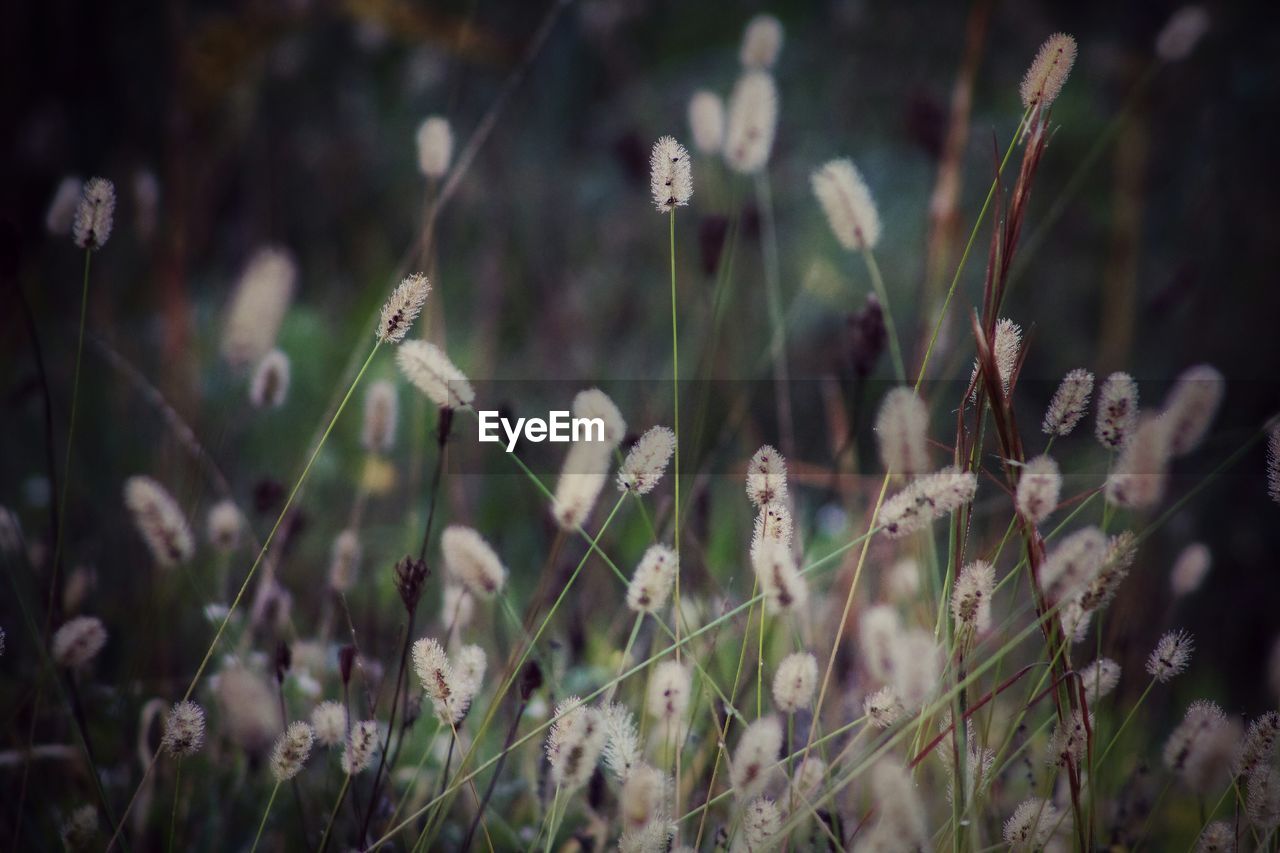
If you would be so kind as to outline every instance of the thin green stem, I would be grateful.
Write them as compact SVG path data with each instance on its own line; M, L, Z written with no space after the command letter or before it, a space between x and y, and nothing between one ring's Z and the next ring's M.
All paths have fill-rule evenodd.
M167 851L173 853L180 794L181 772L182 760L180 756L176 763L175 771L173 805L171 815L171 820L169 830Z
M907 374L900 343L900 339L879 265L872 250L868 247L862 253L875 291L883 309L891 357L897 380L901 383L905 383Z
M251 849L251 853L256 851L280 786L280 782L278 780L274 785L260 823Z
M324 853L327 847L332 829L337 815L346 797L352 778L350 774L344 774L344 781L334 805L324 831L317 853Z

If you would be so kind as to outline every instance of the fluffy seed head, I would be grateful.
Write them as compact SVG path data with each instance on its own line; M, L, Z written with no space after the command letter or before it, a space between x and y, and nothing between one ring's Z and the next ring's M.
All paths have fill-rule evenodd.
M1194 640L1190 634L1180 629L1165 633L1159 640L1147 660L1146 669L1149 674L1158 681L1164 683L1185 672L1189 664L1194 647Z
M886 729L905 716L905 708L891 687L884 686L864 699L863 710L871 725L878 729Z
M334 539L331 549L329 573L329 583L332 589L341 592L349 590L352 586L361 561L362 549L358 534L355 529L344 529Z
M934 693L939 683L941 671L941 654L930 633L920 629L912 629L901 633L891 649L892 663L892 686L906 709L912 712L924 705Z
M1107 501L1116 505L1134 509L1148 508L1158 503L1163 496L1167 482L1170 457L1169 429L1161 417L1147 416L1142 418L1123 449L1107 479L1105 492Z
M675 824L668 819L664 818L648 822L641 827L624 831L618 841L618 853L665 853L670 849L672 839L676 831ZM686 848L678 848L682 851Z
M333 747L343 743L347 732L347 715L345 707L342 703L335 701L323 701L313 709L311 716L311 722L316 739L323 745L327 747Z
M441 722L457 724L464 718L479 684L474 669L478 662L481 676L484 668L483 652L478 661L471 661L471 673L462 672L452 664L440 643L431 637L416 640L412 647L412 657L415 670L432 705L436 716Z
M981 559L964 566L953 587L951 604L953 617L957 624L978 633L983 633L989 629L991 620L991 597L994 589L995 573L992 565Z
M772 691L775 707L784 714L793 714L797 711L812 704L817 683L818 669L817 661L814 655L808 652L798 652L787 655L778 665L773 682Z
M891 605L876 605L866 610L862 617L859 628L860 645L863 661L874 680L884 682L891 678L894 667L894 652L903 629L897 610Z
M624 461L618 475L619 490L630 490L640 495L647 494L656 486L666 469L676 446L676 436L670 429L660 426L655 426L646 431L631 449Z
M1137 537L1130 531L1124 531L1109 537L1101 564L1092 578L1079 596L1079 604L1084 611L1090 612L1104 608L1114 597L1120 585L1127 576L1137 556Z
M1158 34L1154 44L1156 54L1159 58L1169 62L1181 61L1187 58L1210 27L1210 19L1206 10L1200 5L1187 5L1175 11Z
M233 367L244 367L257 362L275 347L279 330L290 305L298 273L295 261L287 250L269 246L258 249L250 258L243 269L228 307L221 345L222 356Z
M692 195L693 188L690 158L686 149L671 136L662 136L653 146L650 159L651 192L653 201L659 212L669 213L679 206L687 205Z
M648 764L640 763L635 766L625 778L619 798L619 803L623 821L628 830L635 831L654 821L664 818L668 811L669 779L665 774Z
M179 758L196 753L203 748L205 740L206 722L204 709L193 701L182 701L174 705L164 721L161 748L175 758Z
M1077 50L1076 40L1071 36L1060 32L1049 37L1039 49L1020 86L1020 93L1024 107L1037 109L1042 111L1048 108L1059 95L1075 61Z
M606 766L618 781L625 781L633 771L641 765L642 751L634 717L630 710L620 703L611 703L602 710L602 718L606 736L603 757Z
M507 571L497 554L478 532L471 528L459 525L453 525L446 528L441 537L441 546L446 570L452 579L462 584L477 598L490 599L505 586Z
M424 306L431 289L430 283L426 276L420 273L414 273L403 279L382 307L376 337L380 343L400 343L405 337Z
M471 623L475 609L475 599L468 589L460 584L446 582L441 600L441 624L451 631L463 629Z
M911 557L907 557L897 561L888 571L883 582L885 593L889 599L898 602L908 602L914 600L920 591L920 567L918 561Z
M892 538L900 538L923 528L934 520L955 510L973 499L977 486L977 478L973 472L963 472L952 465L935 472L918 478L883 504L880 514L880 522L886 535Z
M1221 373L1210 365L1197 365L1186 370L1179 376L1166 399L1160 416L1168 432L1170 452L1176 457L1186 455L1201 444L1210 427L1225 394L1225 380Z
M605 744L606 735L602 713L598 709L586 707L578 697L574 696L562 701L555 709L554 720L547 738L546 749L551 771L550 775L552 783L567 792L571 792L586 783L591 777Z
M881 404L876 421L875 428L881 461L887 472L902 475L911 475L926 472L930 466L927 440L928 412L926 405L913 389L904 386L889 391Z
M1107 539L1097 527L1090 526L1074 532L1063 538L1048 555L1040 569L1040 581L1051 601L1061 601L1079 592L1095 577L1107 554Z
M785 503L788 495L786 460L776 449L769 445L763 445L752 457L748 465L746 487L748 498L758 508L776 501Z
M773 772L777 770L776 765L783 741L783 729L776 716L764 716L748 725L741 736L732 757L730 778L736 797L741 801L749 801L759 796L766 787Z
M341 762L342 771L350 776L358 775L370 767L377 749L378 726L375 720L364 720L354 724L346 740Z
M398 413L398 393L396 385L388 380L378 380L371 385L364 400L361 441L364 450L375 453L389 453L394 446L397 429Z
M1013 814L1005 823L1003 829L1004 840L1014 851L1032 851L1041 849L1049 840L1059 821L1059 813L1056 807L1046 800L1032 798L1024 801L1016 808Z
M649 686L647 701L648 710L651 716L668 723L682 721L687 711L691 692L690 671L682 664L671 659L660 663L655 667Z
M567 453L561 471L552 503L552 514L563 531L572 531L582 525L590 515L607 480L611 454L610 448L604 443L580 441L572 444Z
M1236 853L1236 842L1235 831L1229 822L1222 820L1209 823L1197 839L1196 853Z
M671 549L661 545L653 545L646 550L629 584L627 594L627 606L634 611L644 613L654 613L659 611L665 606L673 587L678 568L677 556Z
M439 348L429 342L415 340L405 342L398 348L396 358L403 375L438 407L455 409L471 405L475 396L473 388L466 377Z
M215 550L225 554L234 551L239 545L243 529L243 517L233 500L225 499L212 506L208 514L206 524L206 537Z
M1171 590L1175 597L1181 597L1192 593L1199 589L1210 569L1213 558L1208 547L1202 543L1196 542L1184 548L1175 561L1170 577Z
M1064 767L1071 763L1079 767L1086 753L1090 733L1094 727L1093 713L1089 713L1088 726L1081 711L1076 710L1068 720L1056 722L1049 744L1049 763Z
M1105 697L1117 686L1121 673L1121 667L1114 661L1108 658L1101 658L1091 663L1080 671L1080 677L1085 689L1087 702L1090 707L1094 706L1098 700Z
M106 642L108 635L103 623L98 618L89 616L76 616L65 622L54 634L51 642L52 656L59 666L75 669L85 666L98 656Z
M1067 374L1055 392L1047 408L1042 424L1042 431L1047 435L1065 436L1071 433L1087 412L1094 384L1094 375L1085 369L1074 369Z
M1240 739L1239 721L1227 718L1219 706L1210 701L1198 700L1189 705L1183 720L1174 730L1166 742L1163 755L1166 768L1178 775L1183 783L1192 791L1202 795L1219 788L1229 780Z
M1016 492L1016 502L1019 513L1036 524L1043 522L1058 505L1062 481L1058 464L1050 456L1042 455L1027 462L1021 473Z
M272 772L277 782L287 781L297 776L309 758L315 738L312 727L304 721L295 721L289 725L284 733L277 741L273 750L270 763Z
M1267 446L1267 469L1268 495L1273 502L1280 504L1280 425L1275 425L1269 432Z
M830 161L812 173L810 180L812 190L824 212L830 228L842 247L850 251L862 251L876 247L881 235L881 222L873 197L862 175L851 159L843 158Z
M745 28L740 49L740 62L745 69L768 70L774 66L782 46L784 35L783 27L777 18L768 14L759 14L752 18Z
M218 673L214 682L215 698L219 715L219 729L234 743L249 753L256 755L265 754L282 731L283 726L281 721L277 693L258 672L245 665L231 664Z
M1280 714L1275 711L1268 711L1250 723L1243 739L1242 746L1235 767L1237 775L1248 777L1257 772L1259 768L1269 765L1273 760L1276 745L1280 740Z
M688 116L690 128L696 149L705 154L716 154L721 152L724 143L725 125L725 113L723 101L719 96L709 91L702 90L694 93L690 100L688 108Z
M421 123L416 132L416 140L419 168L424 176L433 180L442 178L447 172L451 161L453 146L453 134L448 120L440 116L430 116Z
M1265 832L1270 832L1280 825L1280 771L1274 768L1267 768L1254 774L1248 781L1245 811L1251 821Z
M908 772L900 766L883 759L871 771L870 785L873 799L880 817L877 826L887 840L885 846L876 849L918 850L928 848L928 834L925 808L918 789Z
M149 476L136 475L126 480L123 491L125 505L132 515L134 523L159 566L170 568L190 560L194 554L194 540L186 518L178 504L165 488Z
M812 800L821 787L827 775L828 767L825 761L815 755L811 755L803 760L793 774L790 786L791 794L797 801L802 803Z
M65 850L69 853L82 853L100 846L98 808L91 804L79 806L69 814L60 826L59 833Z
M1002 390L1005 396L1009 394L1011 381L1019 357L1021 342L1021 326L1006 318L1000 318L996 323L993 339L994 358ZM970 400L977 400L979 365L975 359L971 380L975 386Z
M284 403L288 393L291 374L289 357L280 350L274 349L261 359L255 367L250 384L250 401L255 408L280 408Z
M749 803L743 812L741 829L745 848L734 847L735 850L742 849L746 851L763 851L773 849L775 836L780 832L783 819L782 814L777 804L769 798L761 797Z
M754 561L762 548L766 543L774 543L790 549L793 536L793 521L791 513L786 504L780 501L774 501L763 506L757 514L754 524L750 553Z
M1118 450L1126 444L1137 425L1139 412L1138 386L1129 374L1121 372L1111 373L1104 382L1099 392L1097 403L1096 438L1108 450Z
M801 574L788 544L765 539L758 547L752 557L752 564L764 596L767 609L771 613L789 612L803 608L808 599L807 583Z
M577 393L572 401L572 411L575 418L599 418L604 424L604 443L611 449L617 447L626 435L626 423L615 403L604 392L597 388L590 388Z
M93 250L102 248L109 238L112 230L116 196L114 184L109 180L99 177L95 177L86 182L72 222L72 231L74 240L77 246L84 249Z
M735 85L729 100L724 156L731 170L744 174L754 174L764 167L770 155L776 131L778 111L778 95L772 75L763 71L748 71L741 76Z

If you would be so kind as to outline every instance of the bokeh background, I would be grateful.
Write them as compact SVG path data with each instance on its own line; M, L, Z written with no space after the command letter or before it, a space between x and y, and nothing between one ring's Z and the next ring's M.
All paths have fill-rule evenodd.
M45 210L65 174L110 176L120 191L115 234L93 263L82 405L68 520L71 555L96 577L97 612L138 634L108 647L112 670L142 693L164 691L209 633L196 612L170 608L178 582L155 578L118 498L121 481L140 470L163 478L196 520L212 501L211 485L141 387L151 385L189 425L261 528L269 523L351 361L370 341L371 316L403 269L428 269L435 282L427 328L494 404L532 414L598 383L618 399L635 430L670 417L667 225L647 200L647 150L665 132L688 139L687 99L698 88L729 94L743 25L757 11L772 11L787 27L777 73L782 115L770 166L798 421L798 466L809 472L801 522L816 542L858 527L821 473L836 467L824 392L843 388L862 454L874 459L868 419L885 386L887 359L868 383L850 382L847 323L870 289L864 268L840 253L807 186L810 171L833 156L852 156L867 176L886 224L879 256L900 327L916 342L926 330L1021 110L1016 85L1041 40L1058 29L1076 35L1081 55L1053 115L1054 132L1033 197L1017 280L1005 312L1023 325L1030 349L1021 385L1027 423L1034 423L1061 375L1073 367L1132 371L1153 406L1179 370L1208 361L1228 377L1228 399L1206 449L1178 466L1174 492L1185 492L1280 409L1276 217L1280 33L1264 3L1207 3L1213 27L1187 61L1155 65L1151 42L1176 4L1005 2L569 2L203 2L103 3L54 0L7 5L0 34L5 125L0 180L4 291L0 322L0 503L17 511L31 539L47 534L42 396L16 287L29 298L52 385L56 435L65 434L82 259L68 238L45 230ZM1260 444L1147 542L1107 629L1135 672L1158 632L1175 621L1197 634L1200 663L1176 694L1217 696L1230 711L1252 715L1276 703L1265 674L1280 610L1278 506L1267 501ZM712 158L695 156L695 201L676 218L684 344L692 366L707 331L714 277L702 256L723 217L737 209L744 224L730 285L729 332L708 393L721 416L746 394L747 413L691 448L709 476L737 483L743 459L776 432L761 351L767 328L756 193ZM224 304L247 258L265 243L287 247L299 264L299 288L280 337L294 371L288 406L263 415L247 407L244 376L223 365L217 350ZM532 587L549 532L542 500L496 451L461 448L452 465L449 512L494 535L521 586ZM310 485L282 577L295 589L295 619L313 622L318 606L302 590L322 569L359 465L357 416L338 429ZM431 252L421 252L424 213L435 192L417 171L414 130L428 113L448 116L462 150L481 128L482 142L440 216ZM701 513L709 585L740 585L745 507L720 510L711 495ZM964 326L946 325L926 395L935 402L934 433L946 442L972 350ZM382 572L412 539L405 513L421 513L422 496L402 486L370 508L367 566ZM1205 589L1170 613L1167 575L1174 556L1192 540L1211 546L1214 568ZM393 643L396 627L376 617L394 592L386 583L356 599L373 647ZM956 317L978 302L988 231L984 226L957 291ZM1101 475L1104 456L1082 436L1062 459L1084 482ZM930 214L943 163L959 168L954 222ZM21 687L3 687L6 748L23 741ZM971 85L972 106L947 160L955 86ZM0 614L10 631L3 672L27 644L6 591ZM401 448L430 439L420 416L402 421ZM530 463L550 477L560 456L546 447L530 450ZM1167 730L1185 703L1151 711ZM154 208L138 202L138 182L156 191ZM374 373L395 374L388 356Z

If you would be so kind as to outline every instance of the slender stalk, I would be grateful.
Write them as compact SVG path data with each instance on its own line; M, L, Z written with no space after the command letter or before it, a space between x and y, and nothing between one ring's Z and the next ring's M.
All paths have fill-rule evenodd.
M280 786L279 780L273 787L272 791L265 809L251 848L251 853L255 853L259 843Z
M669 223L669 236L671 284L672 333L673 381L673 414L675 441L673 466L674 513L673 517L674 531L673 543L676 560L674 595L675 628L677 641L681 632L681 608L680 521L681 517L680 494L680 443L679 402L680 398L678 348L675 236L675 207L671 208ZM678 811L681 789L681 771L683 738L676 748L674 801ZM677 663L682 657L678 650L676 655Z
M890 302L879 265L872 250L867 247L862 253L874 289L880 301L884 316L891 357L897 380L905 384L907 375L897 327L890 306Z
M182 760L180 756L176 763L175 769L174 790L173 804L170 823L167 848L170 853L174 850L174 845L177 817L180 795L181 772Z
M317 853L324 853L327 847L334 822L348 791L352 778L350 774L344 774L344 781L334 805L324 831Z

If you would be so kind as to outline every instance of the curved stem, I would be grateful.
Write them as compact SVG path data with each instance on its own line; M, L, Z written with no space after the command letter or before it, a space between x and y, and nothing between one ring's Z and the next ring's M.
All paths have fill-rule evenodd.
M251 849L251 853L255 852L257 848L280 786L279 780L277 781L273 788L260 823Z

